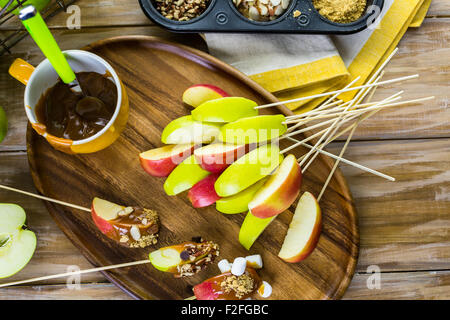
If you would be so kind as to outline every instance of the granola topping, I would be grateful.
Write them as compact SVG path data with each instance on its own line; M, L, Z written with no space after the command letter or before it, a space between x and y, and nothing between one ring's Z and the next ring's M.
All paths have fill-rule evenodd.
M191 276L201 271L214 261L217 256L219 256L219 247L216 243L209 241L205 242L197 243L190 242L184 244L184 250L180 254L181 259L186 262L182 264L177 266L177 270L176 277L186 277Z
M227 294L233 292L239 300L246 295L252 293L255 285L254 280L249 274L244 274L239 277L232 275L226 277L224 281L220 283L222 290Z
M176 21L188 21L201 15L205 11L209 4L211 0L156 0L156 8L165 18Z

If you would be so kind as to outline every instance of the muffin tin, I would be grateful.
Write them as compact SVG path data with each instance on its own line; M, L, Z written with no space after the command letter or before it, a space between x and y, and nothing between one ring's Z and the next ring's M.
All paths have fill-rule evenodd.
M147 17L155 23L168 29L175 32L222 32L245 33L288 33L311 34L348 34L355 33L367 28L370 23L374 21L380 13L384 4L384 0L368 0L365 14L355 22L344 24L333 22L320 15L313 5L311 0L292 0L288 8L285 13L275 20L267 22L252 21L243 16L236 8L232 0L211 0L207 9L199 16L191 20L182 22L170 20L166 18L158 12L155 6L155 0L139 0L141 6ZM294 17L294 13L298 10L300 12L300 16Z

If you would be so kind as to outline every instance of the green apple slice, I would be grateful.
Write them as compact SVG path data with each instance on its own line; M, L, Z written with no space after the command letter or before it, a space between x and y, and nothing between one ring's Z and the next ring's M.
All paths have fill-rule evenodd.
M221 129L221 133L219 137L220 140L231 144L244 144L265 142L276 138L284 134L287 130L287 125L282 123L286 121L285 115L263 115L253 117L243 118L224 125Z
M257 116L259 111L256 109L257 103L248 99L240 97L226 97L212 100L203 103L191 112L193 119L197 121L225 123L235 121L241 118Z
M26 219L25 211L19 206L14 204L0 204L0 278L4 278L9 277L20 271L29 261L33 255L36 247L36 235L31 231L22 229Z
M263 219L258 218L252 215L249 211L240 229L239 236L239 241L243 247L249 250L254 243L267 227L277 216L272 217Z
M237 194L273 172L283 160L283 156L280 152L280 149L275 145L264 145L248 153L229 166L221 175L215 183L215 190L220 197L228 197Z
M2 142L6 135L7 131L7 124L8 126L6 114L3 108L1 106L0 109L0 142Z
M162 134L161 141L166 144L177 144L200 143L209 143L215 140L220 135L220 125L213 123L204 123L193 120L192 116L184 116L170 122L164 129Z
M149 259L153 266L157 269L163 272L172 272L182 263L182 259L181 259L179 250L172 248L161 248L161 249L154 251L149 254Z
M246 189L232 196L228 197L222 198L216 201L216 209L220 212L227 214L235 214L242 213L248 211L248 205L253 198L256 193L265 183L266 179L263 179Z
M165 192L169 195L176 195L191 188L198 182L207 177L210 173L201 167L196 160L194 155L192 155L179 164L171 173L166 180L164 184L164 188Z

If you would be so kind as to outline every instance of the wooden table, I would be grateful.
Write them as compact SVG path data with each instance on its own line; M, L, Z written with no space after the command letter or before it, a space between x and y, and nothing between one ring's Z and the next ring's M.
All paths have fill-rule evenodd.
M399 45L400 50L386 70L386 79L420 72L420 79L401 84L405 98L412 99L435 94L437 100L400 109L380 112L359 127L345 157L398 178L396 182L389 182L347 166L340 165L351 188L359 215L361 242L360 258L354 278L345 296L346 299L450 299L450 112L448 108L450 77L450 2L446 0L434 0L423 26L418 29L410 29ZM97 40L113 36L135 34L156 35L204 49L205 45L198 36L174 35L151 25L139 8L137 1L121 0L106 1L80 0L82 30L68 30L65 26L66 14L55 17L50 24L57 40L63 49L77 48ZM20 57L36 65L43 57L33 42L28 38L14 48L14 54L0 57L0 103L6 110L10 124L8 136L0 146L0 179L2 183L34 191L28 167L25 143L26 118L23 108L24 87L7 74L8 67L15 58ZM36 254L24 270L7 280L18 280L66 271L68 266L75 265L82 269L92 267L54 223L40 201L0 190L0 201L20 204L27 212L29 224L39 238ZM60 279L4 289L0 289L0 300L7 299L130 299L127 295L111 284L99 273L82 276L80 290L67 289L65 279ZM377 265L381 271L381 288L369 290L366 284L369 277L368 266ZM5 35L19 27L15 22L0 28L0 35ZM376 93L379 98L393 93L396 87L384 87ZM342 145L341 140L327 148L336 154Z

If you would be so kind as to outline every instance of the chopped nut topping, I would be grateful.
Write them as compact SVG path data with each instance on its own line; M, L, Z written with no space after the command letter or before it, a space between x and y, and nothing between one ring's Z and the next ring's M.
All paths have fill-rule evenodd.
M205 11L209 4L211 0L156 0L156 9L166 18L171 20L180 21L187 21L197 17L201 15Z
M148 246L157 244L158 240L157 238L158 236L153 234L151 235L147 235L140 238L139 241L134 242L130 244L130 247L133 248L144 248Z
M220 285L222 289L225 293L229 293L233 291L238 299L240 299L246 295L252 293L254 289L254 281L252 277L247 274L245 274L238 277L233 275L228 276Z
M215 243L208 241L209 242L193 243L184 243L185 250L180 253L180 259L187 262L180 264L182 265L177 266L177 272L176 277L184 277L191 276L199 272L205 268L214 261L214 260L219 254L219 246Z

